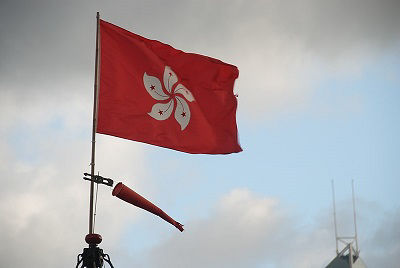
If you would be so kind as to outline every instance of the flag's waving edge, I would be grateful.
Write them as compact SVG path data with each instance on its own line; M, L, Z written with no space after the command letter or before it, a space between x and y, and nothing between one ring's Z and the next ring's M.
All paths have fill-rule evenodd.
M150 40L125 30L117 26L101 20L100 27L101 53L99 102L98 113L97 132L190 153L219 154L225 154L242 151L238 141L238 135L236 121L237 100L233 93L234 82L238 75L238 69L234 66L206 56L181 51L155 40Z

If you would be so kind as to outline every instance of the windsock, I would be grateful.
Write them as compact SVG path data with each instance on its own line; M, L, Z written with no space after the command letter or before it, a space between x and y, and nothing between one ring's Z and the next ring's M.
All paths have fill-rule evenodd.
M141 208L158 216L173 225L182 232L184 230L182 224L178 222L173 219L163 211L152 203L128 187L123 184L124 183L119 182L113 189L112 195L117 197L131 204Z

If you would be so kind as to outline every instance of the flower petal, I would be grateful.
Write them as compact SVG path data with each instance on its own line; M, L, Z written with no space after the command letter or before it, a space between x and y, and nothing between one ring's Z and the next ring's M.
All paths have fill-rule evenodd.
M194 98L192 94L184 85L180 84L178 84L175 89L174 92L176 94L181 94L190 102L194 101Z
M148 92L154 99L159 100L165 100L169 98L169 96L163 91L162 86L160 80L156 77L147 75L147 73L144 73L143 78L143 82L145 87Z
M172 88L174 84L178 81L178 77L177 76L172 70L169 66L166 66L164 72L164 85L166 89L170 94L172 89Z
M187 103L182 97L176 96L175 97L177 101L177 106L175 110L175 118L180 125L181 126L181 130L184 130L187 126L190 120L190 116L191 116L189 107Z
M172 99L167 103L157 103L154 105L153 106L151 112L148 113L150 116L157 120L164 120L169 118L172 113L174 106L174 99Z

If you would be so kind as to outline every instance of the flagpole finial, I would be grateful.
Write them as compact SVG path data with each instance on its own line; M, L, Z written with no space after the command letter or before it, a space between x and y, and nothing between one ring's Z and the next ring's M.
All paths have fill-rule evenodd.
M102 236L99 234L91 233L93 234L87 234L85 238L85 241L90 245L97 245L101 243L102 241Z
M110 255L104 253L102 249L98 247L102 240L101 234L98 234L91 233L85 236L85 241L90 245L86 248L84 248L83 253L79 254L77 258L77 263L76 267L85 268L91 267L96 268L101 268L105 267L104 262L107 262L111 268L115 267L111 263Z

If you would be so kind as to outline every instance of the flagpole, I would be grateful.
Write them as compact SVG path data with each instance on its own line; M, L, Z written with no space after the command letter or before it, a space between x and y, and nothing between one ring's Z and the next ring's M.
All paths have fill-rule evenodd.
M95 19L97 19L96 28L96 44L95 67L94 91L93 115L92 139L91 146L91 161L90 165L91 167L91 171L92 179L95 174L95 147L96 139L97 117L97 110L98 96L99 74L98 70L99 66L99 40L100 16L98 11ZM90 197L89 220L89 235L94 233L93 219L94 213L93 214L94 200L94 181L91 181L90 186Z

